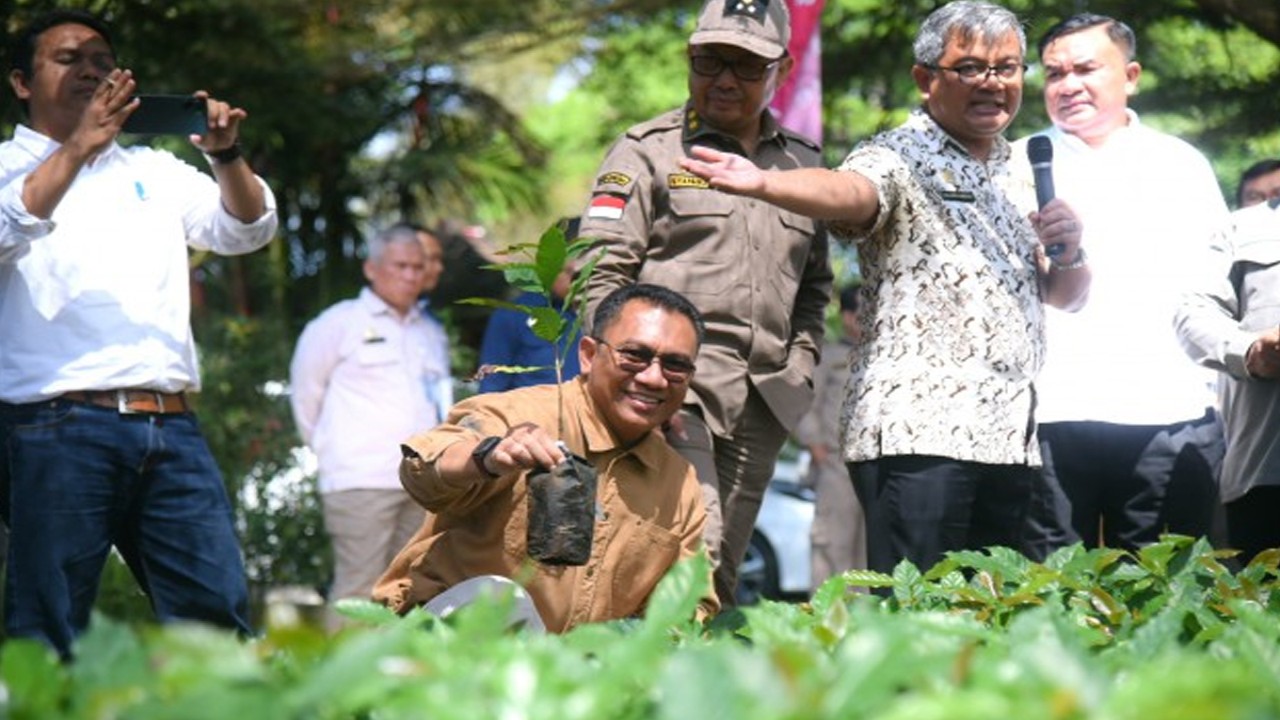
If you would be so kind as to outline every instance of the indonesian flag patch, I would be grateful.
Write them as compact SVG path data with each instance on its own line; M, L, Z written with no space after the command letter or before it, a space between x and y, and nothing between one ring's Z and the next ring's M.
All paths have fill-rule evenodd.
M587 211L587 218L615 220L621 219L626 202L625 198L609 194L601 194L593 197Z

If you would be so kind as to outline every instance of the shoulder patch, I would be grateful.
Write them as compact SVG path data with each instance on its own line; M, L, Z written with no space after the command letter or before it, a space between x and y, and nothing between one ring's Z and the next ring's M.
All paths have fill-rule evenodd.
M623 172L611 171L603 174L596 179L597 187L604 185L616 185L624 188L632 182L632 178Z
M627 201L625 197L606 193L593 196L589 204L586 214L587 219L620 220L623 216Z
M672 173L668 175L668 188L687 188L710 189L709 181L690 173Z

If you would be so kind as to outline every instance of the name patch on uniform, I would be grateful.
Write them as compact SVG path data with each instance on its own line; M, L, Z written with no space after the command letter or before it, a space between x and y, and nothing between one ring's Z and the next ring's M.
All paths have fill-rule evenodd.
M631 183L631 178L627 175L621 172L611 171L600 176L597 180L597 184L602 185L616 185L624 187Z
M972 203L976 201L976 197L972 192L957 190L945 190L940 192L941 198L945 201L961 202Z
M687 173L673 173L668 176L668 188L687 188L710 189L709 181L695 175Z
M588 218L614 220L618 220L622 218L626 202L625 198L609 194L600 194L592 198L586 214Z

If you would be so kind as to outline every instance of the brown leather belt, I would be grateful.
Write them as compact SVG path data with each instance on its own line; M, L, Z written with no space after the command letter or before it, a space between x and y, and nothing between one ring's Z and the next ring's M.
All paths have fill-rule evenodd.
M63 394L60 399L117 410L120 414L173 414L190 412L191 408L184 393L166 393L144 389L71 391Z

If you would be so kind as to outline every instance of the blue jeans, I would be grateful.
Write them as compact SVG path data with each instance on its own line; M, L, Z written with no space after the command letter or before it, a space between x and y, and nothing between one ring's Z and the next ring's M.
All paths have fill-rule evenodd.
M160 621L196 619L249 634L247 584L228 499L220 474L192 414L121 414L114 410L59 400L19 405L0 403L0 476L5 518L11 532L5 598L5 628L9 636L41 639L69 658L73 639L86 628L108 552L113 545L121 552Z

